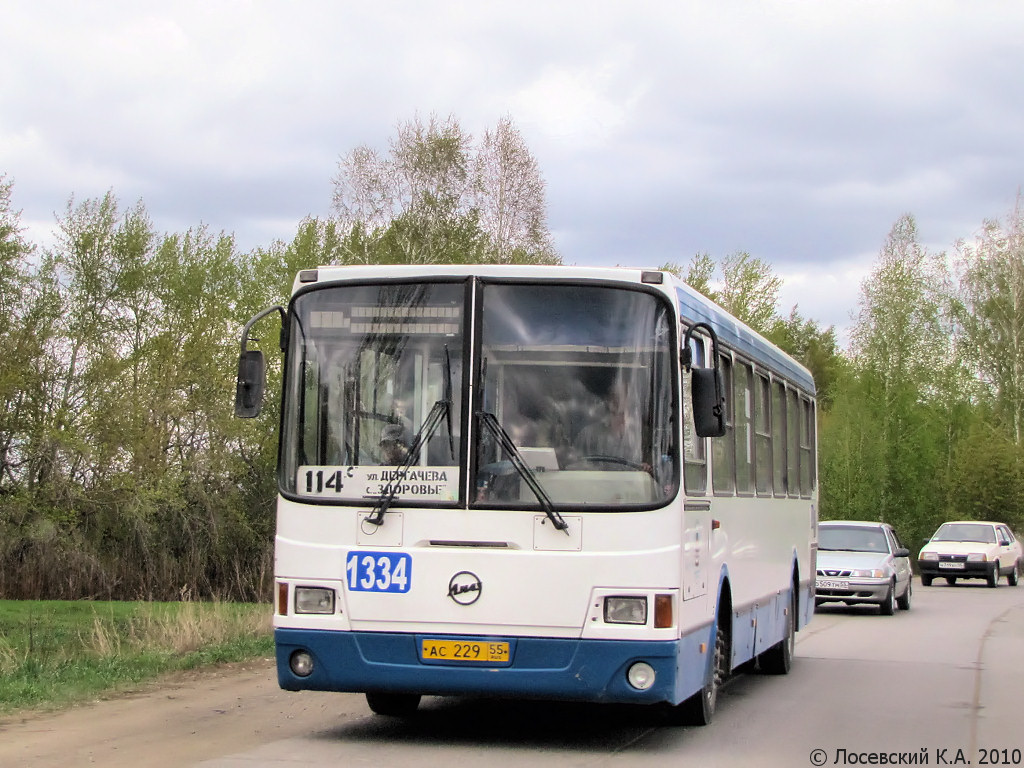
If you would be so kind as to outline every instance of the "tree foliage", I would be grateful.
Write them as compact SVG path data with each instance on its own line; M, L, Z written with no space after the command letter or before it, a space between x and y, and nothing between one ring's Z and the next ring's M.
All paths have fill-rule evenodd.
M455 119L401 122L386 154L361 146L342 156L334 182L333 217L303 219L292 240L240 254L232 237L201 226L179 233L157 234L141 201L125 209L113 193L69 203L57 220L57 240L46 249L28 242L13 204L14 185L0 174L0 597L176 598L185 595L267 599L271 581L278 401L270 397L263 420L237 421L231 414L240 328L257 310L286 302L296 271L324 264L429 263L558 263L547 227L543 180L537 163L510 118L474 139ZM1024 202L1003 220L986 221L976 238L958 243L957 281L950 274L945 255L923 247L913 217L900 217L884 240L871 275L864 281L849 348L841 352L834 328L778 307L781 280L764 261L740 250L718 261L706 253L663 265L809 367L818 387L820 511L823 518L887 519L914 546L946 518L994 518L1024 530ZM277 327L253 328L270 360L268 391L281 389Z
M159 238L141 204L123 211L111 192L101 198L69 203L59 220L56 246L45 251L34 268L25 261L15 273L30 289L12 316L32 325L35 346L22 368L4 357L3 378L22 372L8 404L11 417L4 425L5 469L0 487L0 594L17 597L177 597L180 593L255 598L267 593L269 570L275 440L253 425L234 421L231 411L238 319L266 297L268 282L282 296L287 285L271 261L239 255L230 236L211 234L204 228Z
M418 118L400 123L387 155L369 146L356 147L340 159L334 182L333 209L336 216L334 226L341 239L330 263L558 263L546 221L545 184L537 163L511 119L503 118L494 129L486 130L478 145L453 117L441 120L432 115L426 123Z
M1018 197L1015 208L1004 225L997 220L987 221L975 243L960 242L961 275L957 317L961 331L959 338L964 359L969 360L982 388L982 394L991 401L996 419L1018 447L1024 446L1024 199Z

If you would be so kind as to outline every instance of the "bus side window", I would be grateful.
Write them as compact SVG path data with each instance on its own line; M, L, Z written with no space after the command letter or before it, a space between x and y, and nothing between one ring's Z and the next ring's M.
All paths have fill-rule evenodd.
M755 377L754 408L755 455L755 468L756 490L758 495L772 496L773 488L773 480L770 383L768 377L758 373Z
M691 377L687 371L682 377L684 410L683 427L684 479L685 491L689 494L704 494L707 489L707 472L706 439L697 436L693 421ZM705 350L703 340L694 337L690 341L694 366L703 367L705 359Z
M813 403L807 399L801 399L800 404L800 462L801 496L810 497L816 482L815 471L814 438L815 428Z
M753 412L752 369L749 363L737 363L734 370L735 377L734 386L734 406L733 410L735 431L736 490L738 494L752 494L754 489Z
M787 428L785 390L783 382L775 379L772 384L772 446L774 477L774 492L776 496L786 496L788 489L787 465L786 452L786 429Z
M797 392L792 389L787 389L786 395L787 405L787 430L788 488L789 496L795 497L800 495L800 444L799 421L799 404Z
M734 408L732 360L723 354L719 359L725 398L725 414L726 432L722 437L712 438L711 464L713 488L716 495L729 495L735 493L735 449Z

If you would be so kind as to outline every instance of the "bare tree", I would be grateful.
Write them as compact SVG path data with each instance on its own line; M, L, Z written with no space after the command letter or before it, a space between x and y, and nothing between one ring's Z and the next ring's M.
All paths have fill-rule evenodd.
M500 120L495 130L486 130L476 158L476 182L474 186L474 206L478 210L481 228L489 235L494 260L502 263L512 261L515 250L543 257L554 257L554 249L546 223L545 184L537 161L530 153L521 134L508 116Z
M536 162L510 118L503 119L494 130L486 131L478 147L453 116L442 120L432 115L426 123L418 118L399 124L386 156L367 146L358 146L339 160L331 205L340 231L348 240L341 250L347 262L399 261L405 263L464 261L557 261L546 222L545 186Z

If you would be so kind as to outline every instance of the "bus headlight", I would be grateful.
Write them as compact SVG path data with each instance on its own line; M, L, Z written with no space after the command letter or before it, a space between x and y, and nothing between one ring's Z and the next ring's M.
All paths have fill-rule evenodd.
M646 690L652 687L655 681L656 676L655 671L650 665L645 662L637 662L630 666L627 672L627 680L632 687L638 690Z
M605 598L604 605L604 621L608 623L645 625L647 621L647 597L640 597L610 596Z
M333 589L317 587L306 587L296 586L294 596L294 611L299 614L333 614L335 609L335 593Z

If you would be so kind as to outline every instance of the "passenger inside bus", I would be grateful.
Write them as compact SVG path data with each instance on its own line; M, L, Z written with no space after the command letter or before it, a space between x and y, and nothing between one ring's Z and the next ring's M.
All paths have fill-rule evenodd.
M399 424L387 424L382 428L380 441L381 457L381 464L398 466L404 463L408 455L409 450L406 441L404 428Z

